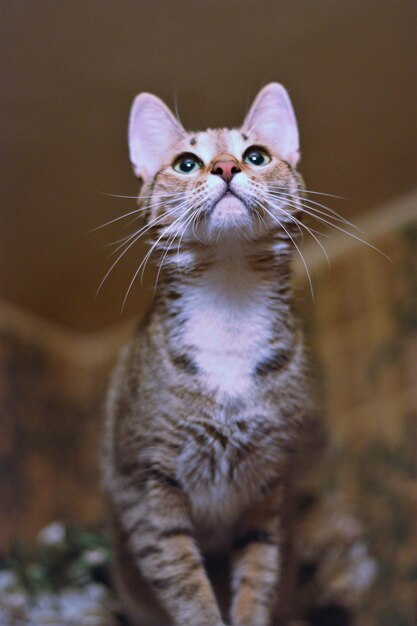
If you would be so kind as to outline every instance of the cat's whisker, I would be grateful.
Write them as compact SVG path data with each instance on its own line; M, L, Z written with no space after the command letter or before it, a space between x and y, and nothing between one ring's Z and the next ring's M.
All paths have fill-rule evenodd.
M166 198L171 199L174 201L178 199L182 199L190 195L186 192L180 192L160 193L160 191L157 195L158 200L159 199L164 199ZM137 199L155 199L155 194L151 194L147 195L140 194Z
M204 245L204 244L195 233L194 226L195 228L195 222L198 217L201 213L204 207L198 207L198 205L204 197L204 193L202 190L201 192L197 192L194 198L194 201L190 207L194 211L191 215L189 220L187 220L184 226L182 235L180 236L177 248L177 258L178 260L179 250L182 239L189 224L191 223L192 227L192 231L197 240ZM181 275L180 267L179 272Z
M125 242L129 239L130 239L131 235L126 235L125 237L121 238L118 239L112 242L105 244L104 245L105 248L109 248ZM110 253L110 257L114 255L115 251L113 251Z
M237 227L244 239L249 242L251 241L251 239L247 233L246 230L245 226L242 224L237 224Z
M204 243L198 236L195 232L196 221L201 213L203 209L202 207L198 207L198 205L194 204L194 211L188 223L187 222L187 227L191 225L191 229L193 234L198 241L202 244L204 245ZM181 238L179 244L180 245L182 237ZM185 230L184 233L182 234L185 234Z
M154 295L156 292L157 287L159 280L160 274L162 270L163 265L167 255L169 252L175 239L175 232L168 240L166 249L163 256L160 261L159 265L155 282L154 291Z
M142 266L141 278L141 282L143 281L144 273L147 263L151 256L153 252L158 246L159 242L165 237L166 233L164 231L154 243L143 260L135 274L132 280L128 290L126 294L123 306L124 307L126 301L130 290ZM173 234L168 236L167 248L165 251L163 258L164 260L168 253L175 239L178 235L176 231L174 230ZM176 219L173 223L168 226L168 228L171 228L178 223L193 209L190 206L185 212ZM159 277L161 266L159 267L156 284Z
M138 268L135 272L133 277L130 283L123 301L121 312L123 312L127 299L135 281L138 275L143 267L142 274L142 280L143 278L143 274L147 263L152 253L157 246L160 240L165 236L165 232L163 232L154 243L140 264ZM187 210L184 215L179 216L173 223L168 226L168 228L172 228L174 226L187 214L189 210Z
M121 259L126 253L140 238L144 233L149 231L153 226L157 225L158 221L164 216L158 216L149 223L148 223L138 231L129 237L126 242L121 244L112 254L114 254L122 248L125 243L128 244L124 250L114 262L106 273L99 285L99 286L96 292L96 298L99 293L101 289L111 272Z
M133 277L129 285L122 304L121 313L123 313L129 294L137 277L142 269L141 282L143 282L143 278L145 269L148 261L151 256L157 245L159 240L164 236L163 232L158 239L154 243L141 262L139 266L135 272Z
M190 207L194 210L193 211L191 215L186 221L183 226L183 228L180 234L179 240L177 246L177 252L176 256L177 260L177 265L180 276L181 274L182 276L179 260L180 249L181 243L187 228L194 218L196 213L198 212L198 207L197 209L195 203L193 207Z
M339 200L347 201L351 201L354 199L344 196L342 196L325 192L320 192L316 190L311 190L303 188L301 193L305 193L309 195L315 195L333 198Z
M275 209L283 213L293 220L296 224L305 229L316 242L319 246L323 253L326 259L329 270L330 268L330 260L328 254L326 250L312 229L292 215L284 210L283 208L277 205L270 203Z
M88 231L90 233L97 231L114 223L121 220L136 214L140 214L146 212L149 208L149 204L139 207L129 212L115 218ZM141 215L139 215L133 219L129 224L130 224L137 219L140 219ZM161 208L162 206L166 206L165 202L164 204L160 204L157 208ZM184 198L187 196L184 194Z
M374 250L383 256L388 260L391 261L390 257L377 247L358 236L344 229L330 221L314 213L314 209L310 207L306 207L302 202L296 203L283 199L285 201L291 206L295 208L301 212L306 214L329 226L330 227L335 229Z
M297 196L293 194L286 194L270 191L268 193L270 197L285 201L286 202L297 208L302 206L313 212L315 216L324 216L328 219L343 223L345 225L359 230L356 226L324 205L319 205L326 210L324 212L310 205L313 202L301 196Z
M107 222L88 231L88 233L91 233L97 231L114 223L130 216L139 212L141 212L145 209L141 208L137 208L137 209L131 211L127 213L117 217Z
M113 263L109 269L106 273L99 285L99 286L96 292L96 297L97 297L105 282L110 274L114 268L129 249L133 246L136 241L140 238L141 234L140 234L135 238L133 239L125 249Z
M301 202L309 203L306 205L313 205L318 206L325 210L325 212L321 211L310 206L313 209L319 213L325 215L330 218L335 219L359 231L360 229L354 224L342 216L333 209L321 203L315 201L308 198L303 198L302 193L296 198ZM274 195L279 195L282 197L286 197L294 200L295 196L288 192L274 190L274 186L269 187L273 190L271 193Z
M285 204L295 209L300 212L304 212L314 218L330 227L336 226L332 220L336 220L344 223L344 220L339 220L331 215L325 213L307 205L299 198L291 196L283 196L279 194L269 194L271 198L273 198L276 200L281 200ZM326 220L321 216L326 215Z
M300 257L305 269L309 284L311 295L314 302L314 291L311 276L306 262L299 247L292 236L279 219L274 216L265 205L261 204L262 207L270 216L285 232L293 244L297 251Z
M357 231L360 232L360 228L355 224L342 216L335 211L323 204L315 202L308 198L301 196L300 198L300 202L310 209L315 211L317 214L324 215L329 218L344 224ZM324 211L316 208L319 205Z
M153 210L168 209L173 207L178 210L179 208L187 205L190 197L186 194L181 194L181 197L170 198L169 200L157 203L153 208ZM130 226L133 223L143 216L138 215L138 216L134 218L128 223L126 227ZM150 211L151 209L151 204L148 202L145 206L145 210ZM176 204L180 199L180 205Z
M259 213L260 212L256 210L256 206L254 211L253 209L253 214L255 215L257 219L259 224L260 230L262 230L262 226L261 217Z
M105 192L99 191L96 193L110 197L118 198L123 199L132 199L136 200L141 199L148 199L153 197L154 194L144 195L139 192L138 194L133 196L116 194ZM172 197L173 193L165 194L159 194L159 197ZM182 192L175 192L175 196L177 197L181 195L187 195Z
M329 219L337 221L357 230L359 230L357 227L346 219L340 216L330 209L324 205L319 205L327 210L323 211L312 205L310 200L302 197L295 196L291 194L284 194L272 191L268 194L272 197L284 200L290 200L293 202L299 202L301 206L302 204L319 215L325 216Z
M130 241L136 236L138 240L154 227L157 225L157 220L161 219L158 217L155 221L146 224L136 231L116 241L111 245L115 245L120 244L117 248L110 253L110 257L114 256L126 244Z
M133 233L125 237L120 240L122 243L116 249L112 251L111 256L115 255L126 244L130 241L135 238L136 241L148 232L155 226L157 226L158 222L161 220L162 216L158 215L158 216L149 222Z
M111 256L115 254L130 240L137 235L139 235L138 239L139 238L149 231L153 226L157 225L158 222L162 217L174 215L185 206L187 205L187 200L178 205L164 212L164 216L159 215L155 218L146 224L137 231L126 237L122 239L123 243L111 253ZM161 206L158 206L157 209L161 209Z
M196 211L192 224L192 230L193 234L195 237L201 244L206 245L199 237L195 231L196 223L201 214L201 213L203 209L201 207L200 209Z
M130 234L120 240L121 244L116 249L112 251L111 256L115 255L119 250L123 248L124 245L130 242L133 238L137 237L138 239L145 235L157 225L160 219L160 215L152 221L146 223L137 230Z
M316 190L313 190L302 188L301 192L311 194L318 195L335 198L336 199L346 200L350 200L350 198L337 195L325 192L320 192ZM285 187L281 185L271 185L271 187L280 190L288 192L288 187Z
M198 208L198 204L200 203L203 196L203 192L201 192L196 194L194 201L190 207L193 211L189 219L187 219L184 225L183 230L178 242L177 249L177 263L180 275L181 271L178 263L179 255L179 251L182 239L186 231L186 229L190 223L192 224L197 215L201 212L202 208Z
M261 231L263 225L267 231L267 227L268 228L265 220L263 216L258 212L257 213L260 224Z
M177 198L155 204L152 208L149 202L145 205L144 209L148 212L152 210L160 211L162 208L168 216L170 214L170 210L174 209L174 211L179 210L188 204L189 199L185 193L181 199ZM142 218L144 216L138 215L129 222L126 227L130 226L134 222ZM181 203L177 204L179 199Z
M121 199L136 199L137 201L138 195L133 196L127 195L122 195L110 193L109 192L97 191L98 194Z
M292 215L283 209L282 207L283 206L279 207L280 206L273 204L270 200L269 205L276 209L277 209L282 213L291 221L297 226L299 232L301 237L301 241L305 240L304 239L304 233L302 230L301 226L305 227L304 226L294 215Z
M195 202L191 205L188 208L181 217L183 218L189 213L195 209L196 205L198 199L196 198ZM176 238L180 237L178 233L174 231L174 232L170 237L168 241L167 246L170 247L172 241L173 242ZM194 217L194 213L191 213L193 214L189 217Z
M272 206L273 208L277 209L283 214L292 222L297 226L299 233L300 231L301 240L305 239L304 238L304 234L300 227L304 227L304 225L293 215L291 213L287 212L283 209L282 205L278 205L274 202L270 201L273 196L275 200L276 198L269 193L268 194L268 199L265 198L265 202L267 202L268 206Z
M177 246L177 265L179 273L182 277L181 266L180 268L179 258L181 243L187 228L188 228L191 223L192 230L197 240L204 245L204 244L195 233L194 229L195 221L201 213L204 208L196 206L195 202L193 208L194 209L191 215L186 221L180 234L179 240Z

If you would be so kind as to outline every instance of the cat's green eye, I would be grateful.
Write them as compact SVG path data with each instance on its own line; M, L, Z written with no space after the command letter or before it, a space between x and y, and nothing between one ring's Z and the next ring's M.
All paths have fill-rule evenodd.
M202 163L200 159L192 154L184 154L177 158L173 165L173 169L177 172L181 174L189 174L193 173L202 167Z
M245 151L243 158L245 162L255 166L263 166L270 162L271 158L267 151L261 148L256 147L252 147Z

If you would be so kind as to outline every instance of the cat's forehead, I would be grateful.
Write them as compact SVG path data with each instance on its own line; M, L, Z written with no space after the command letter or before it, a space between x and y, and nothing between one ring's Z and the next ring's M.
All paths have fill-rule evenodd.
M205 163L209 162L219 154L229 154L234 155L237 159L241 158L242 153L247 145L247 138L238 129L232 129L222 128L220 129L208 129L208 130L191 134L190 139L190 150L198 155Z

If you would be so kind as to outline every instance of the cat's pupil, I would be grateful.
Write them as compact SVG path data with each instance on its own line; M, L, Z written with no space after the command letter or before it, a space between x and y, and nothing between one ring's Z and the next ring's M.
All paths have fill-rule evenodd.
M252 164L257 165L261 165L265 162L265 157L259 152L254 152L256 151L249 153L248 158L248 159Z
M190 158L186 158L188 159L185 159L180 163L179 168L182 172L187 173L188 173L193 169L195 165L195 161Z

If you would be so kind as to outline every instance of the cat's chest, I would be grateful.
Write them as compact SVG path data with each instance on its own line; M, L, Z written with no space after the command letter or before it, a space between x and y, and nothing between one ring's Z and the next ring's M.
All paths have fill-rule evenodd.
M238 272L230 276L219 268L206 277L205 283L195 289L187 301L185 309L184 340L185 344L192 347L194 361L201 372L205 383L210 389L233 396L241 395L248 391L252 383L252 377L257 361L269 357L273 317L269 309L268 295L263 287L256 284L256 278L248 273Z
M279 423L273 416L257 415L239 418L230 426L223 423L196 418L184 425L184 446L178 462L178 476L189 498L193 519L197 527L209 534L212 529L221 528L225 531L233 526L247 505L259 496L265 486L276 478L280 470L278 443Z

